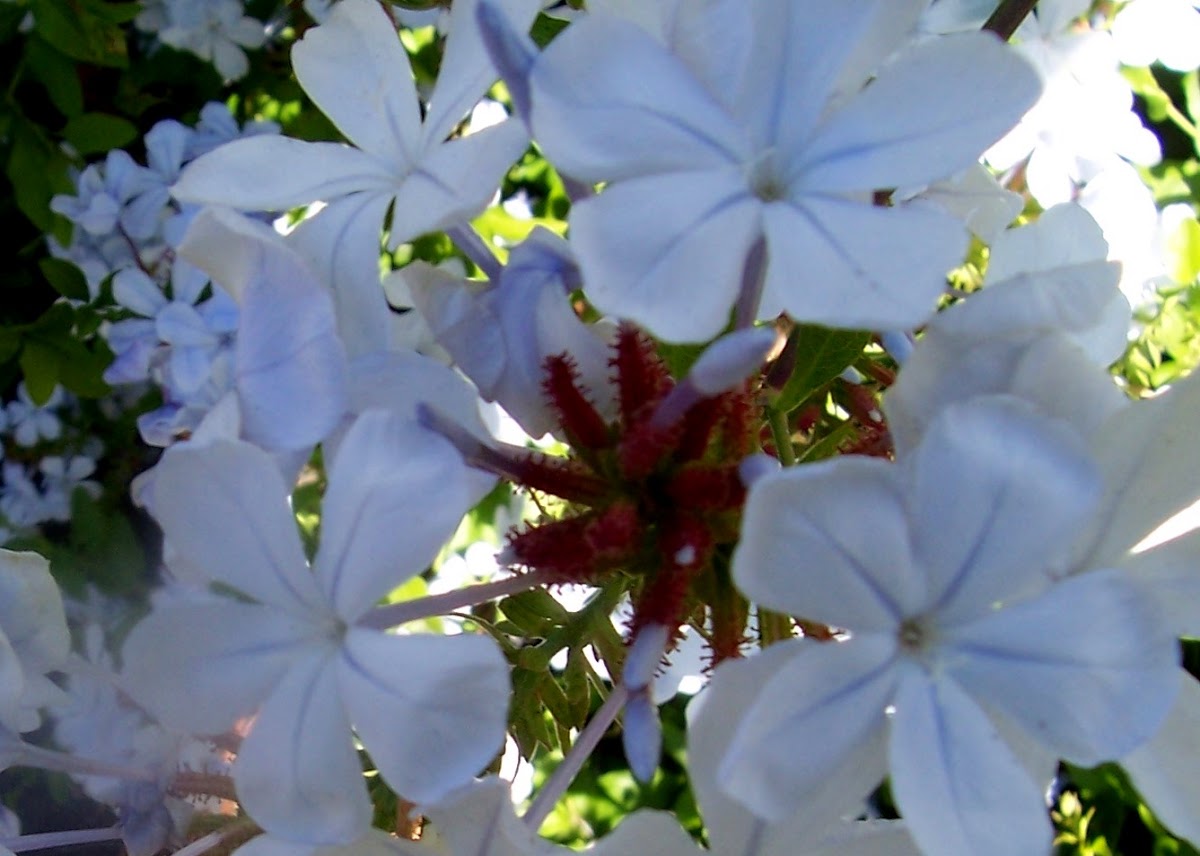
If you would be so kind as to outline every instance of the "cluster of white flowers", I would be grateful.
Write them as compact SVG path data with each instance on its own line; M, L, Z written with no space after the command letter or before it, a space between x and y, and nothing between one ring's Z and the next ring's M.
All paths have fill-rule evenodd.
M225 80L235 80L246 75L249 65L245 50L260 48L266 40L266 28L263 22L246 15L243 0L147 0L135 20L136 26L144 32L156 34L161 43L189 52L210 63Z
M1180 664L1178 638L1200 634L1200 531L1147 541L1159 526L1200 499L1200 459L1187 450L1200 413L1200 380L1184 381L1152 402L1129 401L1106 369L1122 353L1141 286L1122 279L1101 187L1158 158L1157 143L1132 113L1110 34L1089 28L1086 2L1043 2L1009 45L976 27L994 4L920 0L595 0L542 50L527 34L538 0L454 0L438 81L423 99L392 20L375 0L340 0L293 48L295 76L350 144L239 132L211 107L200 130L163 122L147 136L148 168L119 152L80 175L78 195L54 202L78 227L71 257L134 315L111 325L112 382L154 381L169 403L141 427L150 442L178 440L140 484L139 499L162 527L170 585L124 642L117 674L93 640L89 668L75 664L56 732L99 797L117 806L131 852L151 852L178 832L167 797L196 738L234 735L229 776L241 807L263 831L238 856L525 856L562 852L536 830L605 729L623 712L627 760L639 779L654 775L661 739L652 680L686 622L719 645L715 602L683 605L690 581L716 560L764 623L784 615L782 640L742 657L743 623L688 713L688 775L708 832L705 851L666 813L636 812L589 853L737 856L853 853L1008 856L1050 853L1053 834L1045 796L1059 764L1122 763L1154 812L1177 834L1200 844L1200 685ZM456 610L534 587L597 579L630 555L660 560L634 598L625 665L560 767L519 820L503 780L482 774L503 747L512 686L506 634ZM776 461L737 445L734 427L781 330L801 324L874 331L895 357L896 377L869 421L889 429L889 456L845 455L793 466L787 426L775 439ZM499 474L589 508L577 518L525 529L499 559L526 572L380 607L387 594L425 570ZM567 238L538 229L500 255L470 225L532 140L563 177L573 197ZM477 282L419 264L403 271L405 286L449 368L399 341L380 277L380 252L443 230L488 278ZM17 653L16 679L0 669L0 730L18 762L52 764L20 741L62 660L62 634L24 654L1 598L0 629ZM360 749L386 785L430 820L418 842L375 831ZM290 502L299 469L319 445L328 478L315 554L308 560ZM479 414L483 401L501 404L529 434L556 433L577 455L559 463L495 440ZM214 3L206 36L172 37L231 64L236 13ZM505 81L515 115L470 134L460 126L498 76ZM981 288L948 292L946 276L966 259L973 233L990 246ZM671 382L643 330L663 341L703 346L683 377ZM271 213L320 201L324 206L284 238L242 211ZM867 820L867 799L888 778L900 820ZM18 438L51 430L29 414L8 417ZM704 445L717 422L727 459L707 461ZM424 619L450 614L461 632L433 634ZM1019 226L1020 190L1043 210ZM735 535L717 533L735 507ZM115 787L119 764L136 788ZM984 156L1010 190L978 166Z

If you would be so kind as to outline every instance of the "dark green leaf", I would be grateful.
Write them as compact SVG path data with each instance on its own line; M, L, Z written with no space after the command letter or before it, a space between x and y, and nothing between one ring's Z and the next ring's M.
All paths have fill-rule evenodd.
M44 40L35 35L31 35L26 44L26 59L30 72L45 88L52 103L65 116L69 118L82 114L84 107L83 92L75 63L62 53L54 49Z
M42 134L37 127L22 121L16 121L13 127L13 144L6 170L13 187L18 207L41 231L52 232L60 221L49 209L50 200L56 193L70 193L73 185L67 177L69 162Z
M67 56L80 61L103 66L126 67L128 63L125 34L120 24L95 13L95 5L76 0L33 0L32 7L36 33Z
M76 300L86 301L90 298L86 280L82 272L73 264L65 260L53 258L40 259L39 266L43 275L46 279L59 293L68 298Z
M101 113L87 113L70 120L62 131L64 137L83 155L102 153L123 146L137 138L138 130L134 124L120 117Z
M543 14L539 14L531 27L530 36L537 45L544 48L549 43L568 25L566 21Z
M794 369L773 405L776 410L786 413L796 408L815 392L837 376L859 356L870 338L870 332L850 330L834 330L816 325L800 325L791 333L789 349L794 355Z
M27 390L35 403L43 404L48 400L59 380L60 365L58 351L37 341L26 340L20 354L20 364Z

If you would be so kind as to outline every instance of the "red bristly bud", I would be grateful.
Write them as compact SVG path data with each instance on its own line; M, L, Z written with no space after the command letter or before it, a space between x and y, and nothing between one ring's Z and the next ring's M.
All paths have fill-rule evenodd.
M680 506L691 509L723 511L738 509L744 504L746 493L737 464L714 467L692 466L681 469L673 475L666 489L668 496Z
M653 342L636 328L624 323L619 329L614 348L615 354L610 363L616 370L615 380L619 394L619 403L622 422L627 429L646 420L655 406L673 385L669 373L655 351Z
M543 382L543 389L558 416L562 427L572 445L587 450L597 450L607 448L613 444L607 423L580 389L576 367L569 356L563 354L546 358L544 365L546 376Z

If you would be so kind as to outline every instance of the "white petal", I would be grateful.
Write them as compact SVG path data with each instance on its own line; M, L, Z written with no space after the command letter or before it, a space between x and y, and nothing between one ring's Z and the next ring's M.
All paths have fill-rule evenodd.
M493 67L483 42L477 20L478 0L460 0L451 6L449 29L438 77L432 93L423 131L427 143L437 144L446 139L457 125L499 76ZM502 4L503 14L515 29L523 33L527 32L541 5L537 0L505 0Z
M185 168L179 180L172 188L172 194L180 201L224 205L247 210L282 210L321 200L332 200L347 194L390 187L397 182L396 170L359 150L338 143L304 141L276 135L258 135L231 141L196 159Z
M452 534L475 498L469 492L471 481L461 457L448 441L401 415L374 409L360 416L342 442L329 470L329 484L324 497L321 542L315 564L318 577L340 616L347 620L355 619L392 588L426 568Z
M257 823L270 833L295 841L318 844L348 843L366 832L371 822L372 808L353 741L339 685L336 653L310 653L294 661L263 706L249 735L242 742L233 772L240 803Z
M292 50L292 62L298 81L315 104L326 114L346 137L363 150L400 169L412 163L418 147L421 115L408 58L390 19L379 4L368 0L348 0L337 5L325 24L308 30Z
M1012 721L1057 755L1085 767L1125 755L1152 735L1165 718L1179 686L1178 652L1174 635L1164 626L1155 604L1117 571L1104 570L1072 577L1035 598L994 612L973 623L946 631L946 643L952 648L946 668L964 688L1007 714Z
M332 202L316 215L302 222L290 235L290 245L299 252L324 286L333 292L339 335L351 357L388 348L389 339L389 310L380 280L379 263L384 218L392 199L389 189L383 192L358 194Z
M199 603L180 603L156 608L132 630L122 649L124 688L166 724L194 734L219 734L232 727L238 718L253 713L308 643L314 631L311 625L265 607L222 599Z
M750 599L772 609L852 630L894 630L905 615L910 615L924 603L925 587L910 559L908 524L896 479L896 466L877 460L846 457L782 471L756 480L747 499L741 538L731 561L735 583Z
M750 13L755 27L752 52L744 68L726 71L736 76L737 94L731 101L731 108L759 146L774 146L786 152L804 145L842 77L858 54L858 49L884 3L876 0L847 3L828 3L821 0L756 0Z
M767 237L769 267L763 303L786 310L796 318L836 327L879 329L910 329L923 323L934 311L937 299L944 290L947 272L960 263L967 240L966 228L956 219L932 206L914 204L885 208L834 197L804 195L793 203L777 202L764 207L764 227Z
M791 660L783 664L754 700L738 725L717 775L725 793L759 816L778 821L793 815L822 788L829 775L842 775L843 765L861 760L858 749L865 745L876 746L886 722L884 712L895 690L895 644L890 638L861 636L849 642L801 647L791 643L777 643L799 649Z
M70 649L70 635L67 628L61 594L57 583L51 575L49 561L36 553L0 549L0 632L6 637L27 670L40 673L58 668L66 658Z
M1080 563L1080 567L1096 567L1118 562L1126 552L1162 523L1200 498L1200 455L1193 454L1196 424L1200 424L1200 376L1191 376L1177 383L1167 392L1152 400L1137 402L1112 417L1095 436L1092 445L1103 472L1106 490L1094 535Z
M423 810L431 818L437 840L444 843L447 856L466 854L473 856L531 856L556 852L570 852L552 846L519 820L516 816L508 781L489 776L481 781L473 782Z
M988 32L954 35L923 43L879 71L878 77L850 102L834 112L818 130L794 167L801 172L796 181L807 190L841 192L919 184L946 177L974 164L987 147L1005 134L1035 102L1040 92L1039 78L1033 68L1014 51Z
M620 183L574 206L571 222L571 240L584 274L586 293L602 312L639 321L659 337L674 341L704 341L712 338L725 327L737 296L747 253L759 233L759 207L735 172L673 173Z
M175 549L210 577L265 603L303 615L322 607L323 598L306 564L297 529L288 504L288 490L273 459L265 452L246 443L222 441L200 448L177 446L168 451L157 466L152 512Z
M547 48L534 65L530 81L532 102L531 123L534 135L560 170L580 180L595 182L674 171L716 168L745 161L750 150L739 129L679 60L644 30L629 22L599 13L576 22Z
M717 770L740 718L764 686L795 653L791 645L775 645L747 659L725 661L714 673L710 684L688 706L688 745L689 777L709 835L710 848L717 854L752 854L751 845L757 841L763 856L794 856L797 852L810 853L805 844L823 839L831 820L858 813L863 794L873 789L886 776L886 755L880 739L855 746L851 757L823 782L821 790L779 823L768 825L722 791Z
M1135 786L1156 815L1175 835L1186 838L1194 844L1200 843L1200 813L1195 809L1200 803L1200 779L1196 778L1197 749L1200 745L1200 685L1194 677L1185 673L1182 678L1180 693L1164 725L1152 739L1120 762L1130 775Z
M1128 573L1136 583L1157 599L1165 617L1167 625L1174 634L1185 637L1200 638L1200 531L1192 530L1183 535L1132 555L1121 563L1121 569Z
M384 778L405 798L420 803L435 801L468 782L495 756L503 744L510 688L507 665L496 644L488 637L469 634L437 637L428 635L394 636L352 627L347 633L338 669L339 686L354 727Z
M683 831L677 819L670 813L645 809L630 814L624 818L614 831L597 842L588 852L597 856L627 856L632 853L641 856L701 856L709 852L700 849L687 833ZM733 855L734 851L715 849L717 853Z
M1075 533L1089 518L1101 489L1097 474L1079 439L1065 425L1036 416L1019 400L999 396L977 399L946 408L930 426L911 460L911 490L909 504L914 522L914 554L929 578L930 602L948 623L989 612L996 601L1008 599L1046 583L1054 570L1061 570Z
M340 422L347 405L347 367L345 349L337 333L332 296L308 275L285 278L272 274L253 283L244 291L236 349L236 383L245 437L273 451L311 448Z
M426 403L452 418L482 441L491 441L491 436L480 415L480 399L474 388L459 374L449 367L427 356L415 352L394 350L364 355L351 364L349 407L353 413L360 414L372 408L381 408L393 411L409 419L417 419L417 404Z
M430 856L429 848L418 843L405 841L388 835L380 830L372 829L364 836L346 845L324 845L293 842L263 834L254 838L234 851L234 856Z
M438 230L474 216L486 207L507 170L528 146L528 138L524 127L518 122L506 121L465 137L440 144L424 153L413 169L396 188L389 244L392 248L426 233Z
M893 795L911 833L926 856L1026 856L1049 853L1053 833L1041 795L1042 784L1033 782L985 715L952 681L930 682L925 675L914 670L906 675L897 694L890 753Z

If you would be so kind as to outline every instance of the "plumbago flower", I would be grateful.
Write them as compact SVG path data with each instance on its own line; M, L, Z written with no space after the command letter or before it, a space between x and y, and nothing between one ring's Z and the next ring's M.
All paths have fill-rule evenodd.
M455 2L442 70L426 111L420 104L406 53L386 12L373 0L343 0L321 26L309 30L293 50L293 69L305 92L354 145L262 137L235 141L199 158L187 168L173 190L178 199L255 210L288 209L320 200L329 204L294 230L294 244L335 291L341 335L357 354L385 348L388 342L388 310L379 281L378 261L381 233L387 213L391 210L389 249L429 232L457 225L486 206L506 170L529 142L520 123L505 122L466 137L448 138L495 77L476 32L473 1ZM536 2L511 0L515 15L527 23L536 11Z
M158 465L152 511L173 547L196 572L244 597L199 596L162 605L132 631L123 651L129 689L165 723L199 735L226 732L238 718L257 712L254 726L241 745L232 773L241 804L260 825L279 837L312 845L352 842L368 829L373 814L351 733L352 727L386 782L411 801L432 801L461 785L484 766L502 746L509 688L507 665L495 644L481 636L388 635L361 622L374 603L406 578L425 568L475 499L472 480L448 443L397 415L375 410L363 413L342 440L329 471L319 550L309 571L278 467L268 454L244 442L218 442L202 447L175 446Z
M917 844L926 855L1047 853L1052 835L1042 795L1056 757L1087 766L1122 757L1146 741L1161 726L1181 683L1175 639L1153 600L1118 571L1071 563L1075 542L1097 508L1102 482L1080 442L1065 426L1035 416L1015 398L987 397L945 408L928 428L919 446L898 463L849 458L784 471L754 483L747 501L742 536L733 561L734 582L757 603L836 628L844 639L823 645L797 640L739 723L720 772L725 792L768 820L784 817L847 769L887 759L894 797Z
M1128 402L1106 370L1124 352L1130 320L1129 304L1118 288L1120 266L1104 260L1108 248L1096 222L1079 205L1066 204L1045 211L1035 223L1004 232L991 247L984 288L935 316L927 326L886 397L887 424L900 454L916 445L924 428L946 405L984 394L1014 394L1047 414L1068 421L1086 436Z
M875 205L875 192L934 182L965 169L1034 102L1039 88L1033 69L989 34L965 34L905 48L909 26L888 27L925 4L872 2L831 4L814 0L768 0L746 6L736 3L680 4L668 44L631 21L598 10L573 23L540 55L525 54L491 11L484 14L507 62L510 89L522 95L534 137L559 169L580 182L608 182L604 192L576 203L571 214L571 241L583 272L588 296L601 311L635 320L666 340L711 340L725 325L736 302L744 316L772 317L784 310L799 319L835 326L891 329L916 326L931 313L949 269L960 262L967 236L959 220L928 205Z

